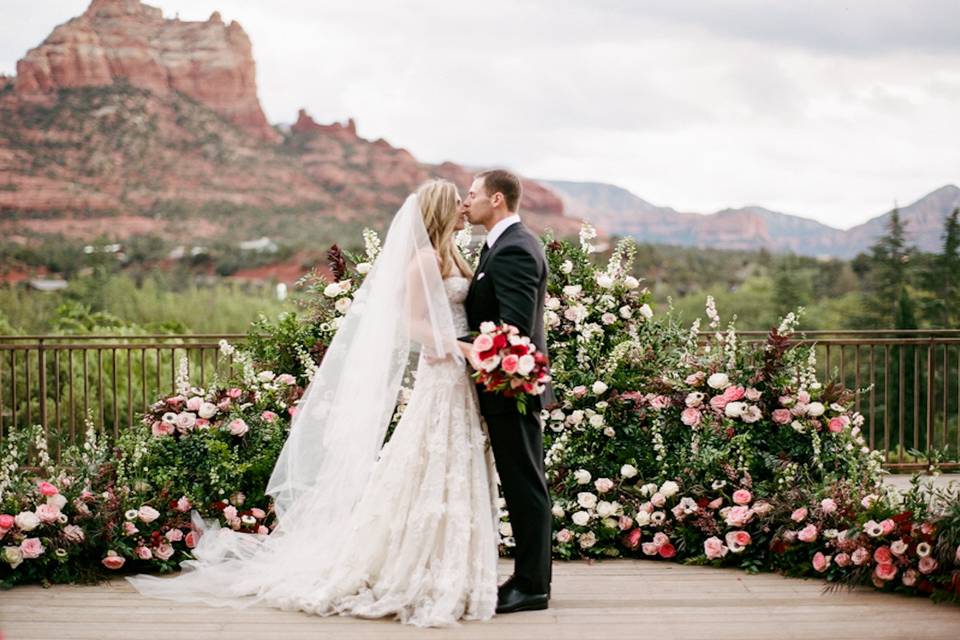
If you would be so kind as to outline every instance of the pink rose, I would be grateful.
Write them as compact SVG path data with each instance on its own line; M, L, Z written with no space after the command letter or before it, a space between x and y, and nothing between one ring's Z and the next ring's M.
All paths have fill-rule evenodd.
M633 519L628 516L620 516L618 520L618 526L621 531L626 531L630 529L633 525Z
M727 533L727 543L734 542L741 546L746 546L750 544L752 540L750 534L745 531L740 530L738 531L732 531Z
M914 586L917 580L918 576L917 572L912 568L908 568L902 576L902 582L905 586L910 587Z
M174 555L174 548L170 544L162 543L156 548L155 553L160 560L165 561L169 559Z
M6 529L8 530L14 527L15 520L14 516L7 514L0 514L0 529ZM960 549L958 549L958 554L960 554Z
M191 549L195 548L195 547L199 540L200 534L195 531L189 531L184 538L184 541L187 547Z
M882 530L882 535L889 535L896 528L896 524L893 520L888 518L880 522L879 524Z
M57 487L48 482L42 481L38 483L38 489L40 493L44 496L49 497L55 495L59 493Z
M866 548L862 547L858 547L853 553L851 557L854 565L860 566L869 561L870 557L870 553Z
M174 528L169 530L165 534L165 538L172 542L177 542L182 540L184 536L182 530L178 528Z
M278 416L276 413L267 410L261 413L261 419L268 423L272 423L277 420Z
M156 520L160 516L160 512L148 505L142 505L138 511L138 516L141 521L145 523L150 523Z
M749 504L752 499L752 495L748 490L744 489L739 489L733 493L732 497L735 504L740 505L745 505Z
M161 421L155 421L152 425L151 431L154 436L158 436L171 435L175 432L176 428L174 424Z
M226 391L227 397L231 399L237 399L241 397L243 393L241 389L237 388L231 388Z
M897 573L897 567L890 563L882 563L875 566L874 575L881 580L885 582L893 579Z
M292 406L288 407L288 413L291 417L291 418L295 416L298 409L296 406Z
M182 412L176 415L176 422L175 424L178 431L185 433L193 429L196 423L196 416L194 413L186 412Z
M75 543L79 543L83 542L85 538L85 534L82 528L76 525L70 525L64 526L63 535L68 542Z
M168 406L173 408L179 410L179 408L183 403L185 399L179 396L175 396L166 399L165 402Z
M885 546L882 546L877 548L874 552L873 557L876 562L880 564L888 564L893 562L893 556L889 547Z
M674 546L669 542L659 547L657 551L660 556L666 559L673 558L676 554L676 550Z
M599 478L594 483L596 488L599 493L604 493L608 491L614 487L613 481L607 478Z
M661 532L657 532L654 536L652 543L659 547L670 542L669 537L665 533Z
M797 401L801 403L806 404L810 403L811 397L807 391L800 390L797 395Z
M706 378L706 374L701 371L688 375L685 379L685 384L692 386L699 386L704 382Z
M812 542L817 539L818 531L816 526L811 523L798 532L797 533L798 539L802 542Z
M792 421L792 417L791 412L787 409L777 409L772 412L772 418L775 423L780 424L787 424Z
M114 551L112 550L107 552L107 556L102 559L102 564L107 568L113 570L119 569L125 564L125 559Z
M519 364L519 357L515 354L509 354L502 359L501 363L501 367L505 373L512 374L517 371Z
M249 427L244 420L238 418L233 420L229 423L227 427L230 433L235 436L243 436L249 431Z
M707 503L708 508L712 509L716 509L720 507L723 503L723 497L719 497Z
M710 400L710 406L715 409L720 410L724 409L728 403L727 399L722 395L715 395Z
M276 381L277 383L285 385L292 385L296 383L296 379L292 374L284 373L277 376Z
M653 506L659 508L664 506L666 501L666 497L659 492L655 492L651 497L650 501Z
M755 402L759 400L762 394L758 389L752 388L747 388L744 395L746 399L752 402Z
M927 556L920 558L918 565L920 572L924 574L929 574L937 568L938 564L936 560L931 556Z
M806 507L801 507L793 511L791 515L791 520L798 523L803 521L808 516L808 511Z
M934 532L934 526L929 522L923 522L921 525L921 531L924 535L931 536ZM880 524L883 526L883 523Z
M476 337L473 343L473 350L478 353L489 351L493 346L493 340L491 336L486 334L481 334Z
M657 555L658 551L658 546L652 542L646 542L641 545L642 550L644 554L650 556Z
M40 504L35 510L35 514L40 521L46 524L51 524L57 521L60 516L60 509L56 505L46 504Z
M266 526L262 525L260 525L257 529L257 534L262 535L267 535L269 534L269 530Z
M250 511L253 516L258 519L263 519L266 515L265 511L259 508L252 508Z
M225 519L229 521L237 518L238 511L234 505L230 505L223 509L223 515Z
M850 419L845 416L838 416L830 419L828 424L828 428L830 432L834 433L838 433L843 431Z
M203 402L202 398L195 396L189 399L186 404L186 409L189 411L194 412L198 411L200 407Z
M683 424L693 427L699 425L701 421L701 414L699 410L692 407L688 407L681 412L681 420Z
M666 408L671 405L671 401L668 397L661 395L654 395L650 400L650 407L656 410L661 410Z
M739 506L731 507L726 510L721 510L721 514L724 518L727 525L733 527L741 527L748 523L752 517L753 513L747 506Z
M642 534L642 530L640 528L635 528L628 532L624 537L624 543L627 548L632 549L636 549L640 544Z
M726 403L737 401L744 397L745 393L745 389L741 386L730 386L723 391L722 396L726 401Z
M126 535L131 536L135 534L139 531L135 525L131 522L128 521L123 523L123 530Z
M845 567L849 565L851 561L850 556L846 553L842 552L835 555L834 561L837 565L841 567Z
M752 507L752 511L756 514L760 516L764 516L768 514L774 508L768 502L764 501L756 501Z
M830 563L830 556L826 556L821 552L818 551L814 556L812 562L813 567L817 572L822 573L826 571Z
M20 550L24 559L33 559L42 555L45 550L39 538L25 538L20 545Z
M210 424L210 420L203 418L197 418L195 424L195 428L200 429L205 429L209 428Z
M829 498L825 498L820 502L821 510L824 514L831 514L837 511L837 504L833 499Z
M153 553L150 549L146 547L141 545L136 547L134 551L137 557L142 560L149 560L153 557Z
M713 536L705 540L704 545L704 551L708 559L715 560L723 557L727 554L728 549L717 536Z
M556 538L559 543L565 543L569 542L572 538L572 534L569 530L564 528L558 531L556 535Z
M587 390L586 386L582 385L578 385L573 388L571 392L575 398L584 398L587 394Z

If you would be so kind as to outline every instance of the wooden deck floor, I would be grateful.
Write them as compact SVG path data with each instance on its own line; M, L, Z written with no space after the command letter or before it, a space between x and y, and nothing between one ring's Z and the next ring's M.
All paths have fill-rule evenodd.
M787 639L862 638L870 640L920 638L927 640L960 638L960 607L866 590L822 594L822 581L789 579L774 575L749 576L738 570L680 566L659 561L614 560L590 564L585 562L555 563L552 606L546 611L502 615L483 623L467 623L453 629L420 630L387 620L368 621L342 617L325 618L259 607L242 611L184 605L143 598L121 579L97 586L20 587L0 593L0 625L4 640L152 639L173 640L231 639L462 638L537 638L542 640L647 638L665 640L676 638ZM502 561L501 572L506 576L511 566Z

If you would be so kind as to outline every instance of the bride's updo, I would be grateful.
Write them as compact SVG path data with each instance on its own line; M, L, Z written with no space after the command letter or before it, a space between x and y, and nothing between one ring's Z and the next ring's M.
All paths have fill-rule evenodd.
M459 194L456 187L452 182L442 179L433 179L422 184L416 191L425 227L429 238L440 259L440 270L443 277L453 274L458 270L467 277L472 276L472 270L453 241L453 237L457 223Z

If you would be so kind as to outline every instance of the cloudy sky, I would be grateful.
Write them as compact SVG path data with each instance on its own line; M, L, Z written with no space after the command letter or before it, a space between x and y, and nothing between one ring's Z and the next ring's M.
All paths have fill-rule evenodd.
M614 182L650 201L688 211L709 212L723 207L758 204L846 228L960 178L960 3L956 0L810 0L772 3L764 0L488 0L482 3L447 0L342 0L336 3L295 0L153 0L168 16L201 21L214 10L242 24L253 40L261 100L271 122L291 122L302 105L321 123L355 117L363 137L384 137L426 161L452 160L475 166L507 165L531 177ZM16 60L60 23L84 11L87 0L0 0L0 73L13 74Z

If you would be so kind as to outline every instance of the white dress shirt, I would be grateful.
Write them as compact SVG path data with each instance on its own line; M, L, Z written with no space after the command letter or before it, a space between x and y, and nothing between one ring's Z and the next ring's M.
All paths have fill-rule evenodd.
M495 224L488 232L485 241L488 248L492 248L497 239L501 236L506 229L516 223L520 223L521 221L519 214L513 214L504 218Z

